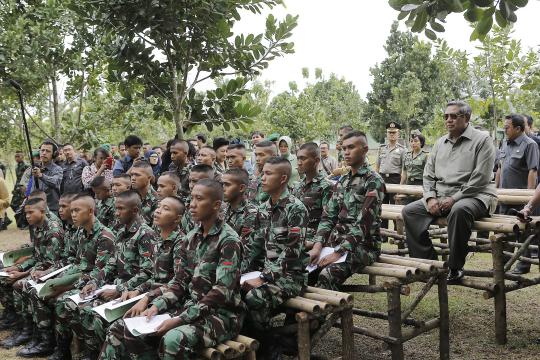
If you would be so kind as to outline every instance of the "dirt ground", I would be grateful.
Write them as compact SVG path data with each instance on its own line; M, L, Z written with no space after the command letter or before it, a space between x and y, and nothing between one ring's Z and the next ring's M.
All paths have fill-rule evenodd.
M494 311L493 300L484 300L479 291L452 285L449 290L450 326L450 336L451 358L456 360L529 359L540 359L540 345L534 341L540 337L540 286L531 287L510 293L507 298L508 334L508 344L503 346L496 345L494 337ZM405 344L405 358L410 359L438 359L438 330L416 338ZM356 359L375 360L390 359L391 355L383 343L357 334L355 340ZM340 357L341 345L340 331L333 329L314 347L314 354L326 358ZM354 294L357 307L375 311L386 311L386 294ZM15 248L28 239L28 233L11 228L0 233L0 250ZM413 314L414 318L423 319L436 316L438 312L436 291L431 291ZM484 254L475 254L467 261L467 269L491 269L490 257ZM355 317L354 321L356 325L375 329L380 332L385 332L386 326L384 321ZM17 349L5 350L0 348L0 360L20 359L15 356ZM412 288L411 296L401 297L404 309L414 298L414 293L420 289L419 285ZM358 275L350 279L351 283L367 283L367 277ZM538 267L535 267L530 277L538 274ZM9 332L0 332L0 339L7 336Z

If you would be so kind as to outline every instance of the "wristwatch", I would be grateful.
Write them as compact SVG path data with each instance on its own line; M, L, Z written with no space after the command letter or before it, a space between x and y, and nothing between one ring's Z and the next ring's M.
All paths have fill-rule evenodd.
M336 245L338 246L335 246L333 250L335 251L333 252L340 254L344 254L345 252L345 251L340 245Z
M260 273L259 278L265 282L271 282L272 280L271 276L268 274L262 273L261 271L261 275Z

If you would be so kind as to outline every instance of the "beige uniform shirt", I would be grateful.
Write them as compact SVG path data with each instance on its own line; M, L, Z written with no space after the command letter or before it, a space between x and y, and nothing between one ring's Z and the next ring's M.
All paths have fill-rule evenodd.
M491 182L496 151L490 135L475 129L470 124L457 140L450 140L448 135L439 138L433 147L424 170L423 181L424 202L433 197L438 198L451 197L456 201L465 198L476 198L483 202L490 213L494 212L497 201L495 184Z
M386 144L380 146L378 152L377 163L379 170L379 174L401 174L404 158L406 151L405 147L398 143L397 143L395 147L391 148Z

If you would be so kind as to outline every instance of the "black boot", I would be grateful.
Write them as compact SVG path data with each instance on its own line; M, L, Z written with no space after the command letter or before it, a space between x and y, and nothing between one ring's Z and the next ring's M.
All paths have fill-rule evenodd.
M49 356L47 360L71 360L70 341L66 339L57 339L57 345L55 349L53 355Z
M20 350L16 354L17 356L26 357L42 357L51 355L54 351L55 346L55 342L53 332L50 330L39 330L39 341L36 345L31 347L30 344Z
M99 355L99 353L95 351L87 350L87 349L83 351L79 359L80 360L97 360Z
M7 349L25 344L29 342L32 338L33 332L33 328L31 322L25 321L22 327L19 331L15 331L12 335L4 339L0 342L0 346Z

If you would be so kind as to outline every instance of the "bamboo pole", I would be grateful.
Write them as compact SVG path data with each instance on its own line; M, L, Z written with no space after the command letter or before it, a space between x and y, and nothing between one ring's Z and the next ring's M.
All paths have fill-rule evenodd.
M395 269L404 270L411 274L418 275L421 271L417 268L398 265L387 263L375 262L371 264L371 266L379 268L384 268L389 269L387 268Z
M402 279L409 279L412 275L411 270L405 270L389 268L376 267L372 266L366 266L360 270L360 273L382 276L394 277Z
M224 344L235 350L240 353L244 353L246 350L246 345L242 343L230 340L226 341L225 340Z
M307 292L316 293L325 295L329 295L338 297L343 298L348 302L352 302L353 301L353 297L352 295L345 292L341 292L325 289L309 286L306 289Z
M406 310L402 312L401 317L402 321L409 317L411 313L415 310L418 305L429 291L437 279L437 277L433 276L424 285L420 292L417 295L411 304Z
M507 326L506 305L506 301L504 271L504 264L503 245L499 238L493 236L489 239L492 240L492 255L494 274L494 285L497 285L500 291L495 292L495 330L497 343L501 345L507 343Z
M510 270L512 266L525 251L528 250L529 245L533 239L535 239L536 235L534 234L529 236L528 236L526 240L523 242L522 246L518 248L512 256L506 263L504 266L504 272L506 272Z
M424 272L431 272L436 269L434 265L415 261L411 258L407 259L403 258L396 258L383 255L379 255L379 262L389 264L399 265L411 267L416 268Z
M307 299L315 300L327 303L334 306L340 306L346 304L346 300L344 298L333 296L325 295L314 293L305 293L301 296Z
M365 317L384 320L388 320L388 315L389 314L380 312L365 310L357 308L352 308L353 314ZM404 318L406 319L402 319L403 324L407 325L408 326L413 326L417 327L422 326L426 323L425 322L420 320L416 320L412 318Z
M367 336L374 339L381 340L385 342L390 345L395 344L399 344L400 340L394 337L380 334L373 331L373 330L363 327L353 326L353 333L362 335Z
M342 360L354 360L354 347L353 324L353 312L350 306L341 312L342 339Z
M408 195L423 196L423 187L418 185L387 184L386 185L386 189L387 193L400 194ZM532 197L534 193L534 189L497 189L497 196L515 196Z
M410 258L408 259L412 259L416 262L419 262L429 264L434 266L439 269L446 269L448 266L447 262L440 261L436 260L425 259L417 258ZM387 255L386 257L397 258L403 258L401 257L391 255Z
M224 344L219 344L215 347L225 358L226 359L231 359L235 357L236 355L236 351L232 348Z
M300 312L295 315L298 325L298 360L310 360L311 355L310 334L309 319L308 315L304 312Z
M210 360L218 360L222 358L222 354L217 350L213 348L207 348L202 351L202 356L207 359Z
M531 264L536 265L540 265L540 260L538 259L533 259L528 257L520 256L519 259L520 261ZM503 255L511 257L515 254L514 253L506 251L503 251Z
M308 300L300 297L295 297L287 300L284 304L288 307L298 310L303 311L310 313L319 312L321 309L319 305L305 300Z
M392 288L387 294L388 312L389 334L390 337L394 337L400 341L396 344L390 344L389 346L392 353L392 360L403 360L404 358L402 339L401 312L401 308L400 293L399 288Z
M258 350L259 346L259 344L257 340L242 335L238 335L234 340L234 341L245 344L249 350L254 351Z
M418 328L414 328L410 330L405 330L402 337L403 341L407 341L423 333L427 332L436 328L440 326L440 322L439 318L433 318L435 319L431 319L426 322L424 327Z
M447 287L447 276L444 272L438 276L438 290L439 312L439 344L440 360L449 360L450 358L449 322L448 296Z

